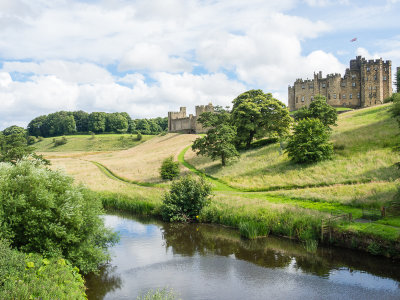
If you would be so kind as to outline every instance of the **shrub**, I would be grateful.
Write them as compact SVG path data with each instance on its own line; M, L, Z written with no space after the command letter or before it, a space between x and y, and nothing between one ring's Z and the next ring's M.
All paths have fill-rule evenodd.
M38 140L39 142L44 140L45 139L41 136L38 136Z
M201 209L209 203L209 197L211 193L211 185L202 178L197 180L190 176L186 176L172 183L170 191L164 195L163 203L161 207L161 212L162 216L165 221L182 221L186 222L196 219L200 213Z
M25 254L10 248L7 242L0 240L0 299L86 299L84 281L79 273L79 269L70 265L66 260L60 258L44 259L40 254Z
M319 119L305 119L298 122L294 127L294 133L290 138L286 150L290 159L297 163L305 163L316 162L331 158L333 154L333 147L331 143L329 143L329 135L328 130Z
M0 217L1 235L10 240L11 246L25 252L35 252L40 253L47 257L64 257L80 268L84 274L96 270L98 265L108 260L107 246L117 241L116 235L104 227L103 221L99 215L103 212L101 202L87 190L80 186L74 186L72 178L58 171L53 171L40 166L34 161L25 160L17 162L15 166L6 163L0 164Z
M66 144L68 141L66 137L64 136L60 139L55 139L55 138L53 139L54 147L56 147Z
M180 171L179 168L179 163L173 161L173 157L171 156L163 160L160 170L160 174L162 179L167 180L172 180L179 176Z
M33 136L28 136L27 139L27 144L30 145L34 145L32 144L36 143L36 138Z
M139 132L138 131L136 138L137 141L141 141L142 139L143 138L141 133Z

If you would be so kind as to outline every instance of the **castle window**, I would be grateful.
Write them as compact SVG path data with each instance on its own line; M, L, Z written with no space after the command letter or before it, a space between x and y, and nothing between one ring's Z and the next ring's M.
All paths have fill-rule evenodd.
M352 79L355 79L356 77L355 73L354 75L353 73L351 76Z
M383 76L383 80L386 81L386 76Z
M325 82L324 84L323 82L322 87L325 88L326 86Z
M298 97L296 97L296 103L298 103Z
M346 94L343 94L342 97L344 99L346 99Z
M304 97L303 95L301 101L304 102Z
M337 98L336 94L333 94L333 98L336 99Z
M305 85L302 85L302 89L305 89Z
M358 93L357 96L357 98L360 98L360 93Z
M330 99L331 98L329 93L328 95L328 99Z
M370 71L370 67L368 67L366 69L368 73Z
M349 94L349 99L352 99L352 94Z
M374 70L377 70L377 66L374 66Z
M346 85L345 82L342 82L341 85L343 87L347 86Z
M313 89L313 85L309 85L309 89Z
M376 86L374 86L373 89L376 90Z
M356 83L354 82L352 82L352 87L355 87L356 85Z
M374 75L374 80L377 80L377 75Z

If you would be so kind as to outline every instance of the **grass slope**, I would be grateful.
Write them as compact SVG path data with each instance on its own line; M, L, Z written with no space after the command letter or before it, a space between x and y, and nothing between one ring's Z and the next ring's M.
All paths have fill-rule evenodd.
M39 152L59 152L84 151L88 152L93 151L107 151L128 149L144 142L154 137L150 135L144 135L141 141L136 141L136 135L124 134L100 134L93 137L90 135L72 135L66 136L68 141L66 144L54 147L53 138L45 138L41 141L34 144L35 150ZM54 139L61 139L61 137L57 137Z
M336 151L333 159L316 164L296 165L289 160L286 154L279 154L279 143L241 153L241 159L221 169L219 162L214 162L206 157L197 157L193 151L188 151L185 157L188 163L200 170L205 170L206 174L222 180L231 186L249 190L289 189L302 187L323 186L339 184L363 183L377 181L393 181L400 176L400 172L393 164L399 160L399 156L393 153L392 149L396 142L396 136L398 132L398 126L388 113L388 105L353 111L339 116L338 126L334 128L332 138Z

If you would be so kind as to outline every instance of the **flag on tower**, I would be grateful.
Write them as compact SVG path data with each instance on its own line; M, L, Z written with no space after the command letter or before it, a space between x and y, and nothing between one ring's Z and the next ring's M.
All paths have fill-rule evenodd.
M351 38L350 42L354 42L358 39L356 37L352 39Z

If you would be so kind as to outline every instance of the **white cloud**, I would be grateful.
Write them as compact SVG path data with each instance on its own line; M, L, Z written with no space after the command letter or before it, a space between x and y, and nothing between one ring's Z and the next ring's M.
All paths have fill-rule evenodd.
M176 58L169 56L159 45L153 44L141 43L136 45L123 56L119 65L119 69L123 71L130 70L162 71L176 72L191 71L192 67L190 63L181 58Z
M78 83L101 83L112 82L113 78L108 71L94 64L88 63L79 63L56 60L46 61L40 63L28 62L5 62L2 69L7 72L32 73L38 75L53 75L64 81Z

